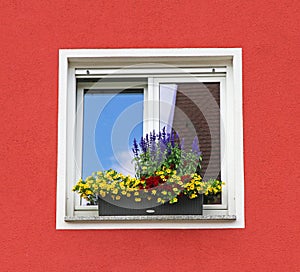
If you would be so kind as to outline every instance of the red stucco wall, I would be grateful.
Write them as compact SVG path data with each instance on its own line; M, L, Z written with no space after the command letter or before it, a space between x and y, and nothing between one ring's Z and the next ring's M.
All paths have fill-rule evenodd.
M0 271L7 271L300 271L299 250L300 234L299 191L299 111L298 107L299 101L299 2L291 0L283 1L196 0L182 1L136 1L132 0L116 1L67 1L63 0L43 1L3 1L0 5L1 112L0 116L1 162L1 224ZM244 118L246 217L246 228L234 230L159 230L55 231L55 218L57 135L58 48L127 48L131 47L243 47Z

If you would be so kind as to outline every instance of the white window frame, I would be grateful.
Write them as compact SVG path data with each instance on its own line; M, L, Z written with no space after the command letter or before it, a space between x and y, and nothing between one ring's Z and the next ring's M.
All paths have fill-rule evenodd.
M244 184L243 161L243 134L242 111L242 68L241 49L237 48L215 49L198 49L192 48L190 49L66 49L59 51L59 102L58 125L58 157L57 180L57 202L56 223L57 229L98 229L143 228L244 228ZM133 220L116 220L112 218L105 220L95 215L95 207L85 207L79 206L71 190L78 177L79 172L74 159L78 159L81 166L81 149L75 146L76 141L81 137L78 133L81 129L82 120L76 119L76 99L82 99L83 92L77 92L76 77L96 77L108 75L112 77L120 77L120 75L128 77L148 77L148 87L145 91L145 97L149 100L157 101L158 83L167 82L180 78L184 82L195 79L187 78L187 72L208 82L216 81L221 82L223 92L221 92L221 117L224 124L224 131L220 132L227 137L221 137L221 157L224 159L221 164L221 172L226 174L226 188L223 194L223 201L228 205L220 207L213 205L204 208L210 212L202 216L181 218L160 216L150 220L138 220L138 217ZM141 66L124 69L119 68L135 64L147 63L145 67ZM147 125L145 131L156 128L156 124ZM165 67L159 66L162 62L167 65ZM153 110L150 103L147 110ZM153 68L149 63L153 63Z

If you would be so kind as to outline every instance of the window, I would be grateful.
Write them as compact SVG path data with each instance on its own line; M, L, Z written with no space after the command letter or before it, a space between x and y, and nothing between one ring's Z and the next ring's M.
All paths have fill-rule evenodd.
M204 228L235 228L244 226L243 156L242 119L241 56L241 49L120 49L108 50L60 50L59 93L58 171L57 202L57 228ZM97 216L97 206L88 205L72 192L73 185L81 177L85 177L98 170L113 168L126 174L133 172L130 155L130 146L134 138L138 139L153 130L159 131L163 128L181 133L185 145L190 145L196 135L203 155L201 175L208 178L212 177L221 179L226 182L222 192L212 197L205 197L203 216L194 217L188 216L175 217L153 216L145 218L137 217L116 218L112 217L101 218Z

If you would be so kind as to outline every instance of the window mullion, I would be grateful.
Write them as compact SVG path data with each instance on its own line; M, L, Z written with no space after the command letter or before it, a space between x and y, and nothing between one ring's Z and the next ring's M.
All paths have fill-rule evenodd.
M148 86L147 90L145 94L144 117L145 122L144 127L144 135L154 130L159 132L159 85L155 84L154 83L154 78L152 77L148 77Z

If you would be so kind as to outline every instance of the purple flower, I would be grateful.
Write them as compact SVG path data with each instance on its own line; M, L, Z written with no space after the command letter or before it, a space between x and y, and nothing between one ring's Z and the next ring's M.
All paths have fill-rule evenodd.
M141 137L140 144L139 144L141 148L142 152L146 153L147 151L147 147L146 142L145 142L143 137Z
M146 145L146 147L149 147L149 137L148 133L147 133L144 141Z
M184 150L184 138L182 138L179 144L179 148L182 150Z
M135 157L138 157L138 154L139 150L137 142L135 138L134 137L133 146L132 150Z
M164 141L166 141L166 133L165 129L166 129L165 126L162 130L161 137L163 140Z
M155 131L154 129L152 134L150 131L150 143L153 142L157 141L156 140L156 136Z
M155 141L152 141L150 147L150 152L152 157L154 158L156 153L156 145Z
M192 144L192 152L198 154L196 155L200 156L202 152L201 152L199 148L198 138L196 135L195 137Z
M166 145L163 139L161 138L159 141L159 146L162 154L165 150L166 148Z

